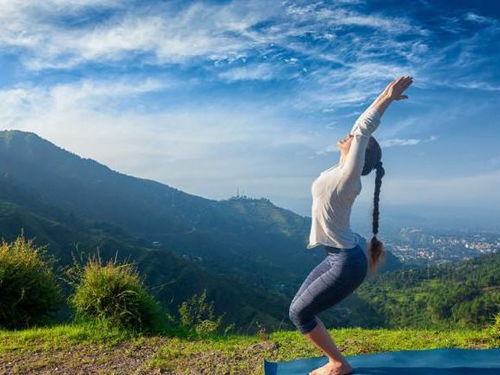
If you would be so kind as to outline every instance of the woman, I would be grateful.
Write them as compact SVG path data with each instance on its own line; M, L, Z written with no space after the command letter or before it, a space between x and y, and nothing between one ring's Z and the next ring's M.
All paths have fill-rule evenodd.
M340 151L340 162L325 171L313 182L311 189L313 198L312 211L312 221L308 249L323 245L326 252L326 258L312 270L299 289L290 306L289 315L292 322L311 342L325 353L329 360L327 364L311 372L310 375L342 375L351 374L353 369L335 346L324 325L316 314L336 304L352 293L363 281L369 271L375 273L378 263L384 259L383 243L377 240L379 212L378 208L381 180L384 174L381 158L381 149L377 142L371 135L380 123L380 118L392 101L409 98L402 93L412 84L412 76L401 76L389 84L369 108L357 120L350 133L336 144ZM361 191L361 175L368 175L374 168L376 171L373 216L373 236L366 256L367 243L365 238L350 230L350 215L352 204Z

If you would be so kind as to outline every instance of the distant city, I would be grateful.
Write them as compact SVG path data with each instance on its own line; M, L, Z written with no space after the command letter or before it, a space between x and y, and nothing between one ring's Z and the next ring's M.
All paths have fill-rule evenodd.
M411 227L403 227L398 233L382 239L388 251L392 252L401 262L408 266L414 266L418 267L435 265L466 260L485 254L500 252L500 234L496 233L478 233L466 232L453 234L438 232L440 231L432 232L419 228ZM203 257L187 254L182 254L182 258L196 262L204 262ZM155 247L159 246L159 242L155 242L151 244Z
M447 233L435 232L412 227L405 227L400 230L398 234L393 237L384 239L387 249L400 259L404 264L412 264L421 266L428 265L436 265L451 262L465 260L484 254L499 252L500 246L500 234L496 233L471 233L467 232L451 234Z

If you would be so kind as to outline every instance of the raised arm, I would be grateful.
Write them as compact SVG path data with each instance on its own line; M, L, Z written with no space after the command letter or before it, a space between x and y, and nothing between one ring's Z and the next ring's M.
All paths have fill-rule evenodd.
M342 175L339 187L339 191L355 191L357 185L360 179L364 165L366 148L369 138L372 134L379 126L381 117L389 105L395 100L400 100L409 98L402 93L412 84L412 77L406 76L402 76L391 82L369 107L362 113L353 126L350 132L352 139L349 150L342 166Z

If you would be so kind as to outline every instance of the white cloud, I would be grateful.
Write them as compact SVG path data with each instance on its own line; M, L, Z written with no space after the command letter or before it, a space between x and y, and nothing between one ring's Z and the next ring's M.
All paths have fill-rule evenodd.
M263 52L272 45L293 49L298 40L292 40L312 33L315 38L322 38L326 33L335 37L328 29L356 25L368 26L383 33L387 39L387 32L396 33L419 32L421 28L411 24L408 19L387 17L381 14L364 15L354 11L340 8L350 2L327 6L312 6L284 5L261 0L249 2L238 0L225 4L211 4L198 2L179 8L169 3L157 4L155 8L130 6L126 8L127 1L111 0L101 2L96 0L78 1L49 0L45 2L8 0L0 14L0 44L26 50L25 63L30 69L69 68L88 62L111 63L132 58L140 54L148 63L161 64L182 62L197 57L214 60L230 60L255 53L255 47ZM83 23L79 26L68 28L56 20L62 16L85 17L85 11L89 8L123 8L120 13L96 23ZM252 27L269 21L270 26L258 29Z
M275 68L270 64L265 63L263 64L254 64L231 69L227 71L223 72L218 75L221 79L229 81L250 80L268 80L273 79L276 75Z
M465 15L465 19L471 21L482 23L492 22L493 20L487 17L482 16L474 13L473 12L469 12Z
M52 20L69 12L84 11L77 6L99 6L118 7L127 2L112 1L101 3L94 1L73 1L69 5L59 1L55 3L10 1L7 7L0 15L0 45L23 48L29 53L25 56L26 65L31 69L60 68L70 68L86 62L103 62L111 63L121 60L126 60L138 54L150 54L146 58L149 63L160 64L183 61L190 58L199 57L214 59L233 58L244 54L246 50L254 46L254 42L242 35L243 31L262 19L263 14L259 7L247 5L243 2L222 6L213 4L195 3L179 11L169 4L157 5L153 10L147 7L139 8L132 7L121 15L108 18L96 24L91 24L80 27L67 28ZM262 2L255 2L258 6Z
M434 141L438 139L437 136L432 135L426 139L418 139L414 138L404 139L398 138L388 139L384 139L380 141L380 143L381 147L385 148L397 146L409 146Z
M0 46L16 50L27 68L34 70L53 69L70 69L89 63L132 66L201 63L216 77L227 81L285 79L294 80L301 85L304 96L298 97L294 107L300 109L358 105L377 93L381 83L403 73L414 76L416 85L450 85L457 87L498 91L498 86L480 77L462 80L453 75L448 79L435 81L429 78L437 66L445 66L454 72L481 60L471 46L480 45L480 40L489 35L488 27L495 28L495 23L482 22L485 17L470 12L454 21L459 26L464 19L483 23L485 27L472 35L464 35L446 47L431 50L428 44L429 30L410 18L389 16L382 11L366 14L351 6L358 1L345 1L332 3L314 2L278 2L237 0L222 4L199 2L179 6L180 2L167 2L150 7L142 4L125 0L53 0L41 1L4 0L0 14ZM111 16L88 22L88 9L120 10ZM237 66L231 63L252 56L254 62L247 67ZM351 26L366 26L368 30L362 34L344 31ZM329 63L302 67L303 78L298 73L302 63L310 60ZM445 59L456 49L460 54L451 67ZM73 27L67 27L60 20L65 16L75 21ZM298 67L296 71L282 68L293 61ZM401 42L398 36L403 34L416 36ZM322 43L307 43L311 38ZM330 68L331 63L339 64L335 69Z

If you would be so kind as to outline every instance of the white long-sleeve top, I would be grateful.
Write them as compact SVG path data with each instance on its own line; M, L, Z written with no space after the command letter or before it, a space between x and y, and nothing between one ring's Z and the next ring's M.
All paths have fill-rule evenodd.
M350 132L353 136L348 154L341 164L337 163L320 174L311 185L312 199L312 220L309 241L307 248L311 249L319 245L325 245L335 247L350 249L360 244L364 251L367 252L367 242L365 238L352 231L350 227L350 219L351 209L355 199L361 191L361 173L364 166L366 147L370 136L380 124L380 111L370 107L362 113L353 126Z

